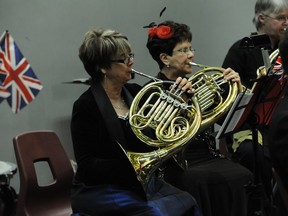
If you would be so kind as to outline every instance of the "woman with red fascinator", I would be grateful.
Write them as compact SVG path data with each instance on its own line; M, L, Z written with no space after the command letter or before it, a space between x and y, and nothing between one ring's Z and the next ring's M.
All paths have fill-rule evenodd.
M216 144L214 135L214 125L212 125L199 134L191 140L185 149L184 156L188 166L184 171L172 160L166 163L166 168L164 178L167 181L183 190L188 191L196 200L205 216L247 216L247 201L245 185L247 185L252 177L252 173L244 167L220 156L216 150ZM192 67L195 51L192 45L192 33L187 25L178 23L171 21L166 21L156 25L152 25L148 31L148 39L146 45L152 57L158 64L160 71L156 76L159 79L164 80L175 81L177 77L185 78L192 76ZM239 74L230 68L223 70L223 76L226 81L236 82L239 92L243 91L240 79Z

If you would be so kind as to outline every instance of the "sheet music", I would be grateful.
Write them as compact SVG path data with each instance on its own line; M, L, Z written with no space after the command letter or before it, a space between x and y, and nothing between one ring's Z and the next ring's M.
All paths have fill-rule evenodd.
M231 132L235 129L243 116L247 106L251 99L253 95L253 93L239 93L236 98L222 125L219 130L216 136L216 140L217 139L221 138L224 134Z

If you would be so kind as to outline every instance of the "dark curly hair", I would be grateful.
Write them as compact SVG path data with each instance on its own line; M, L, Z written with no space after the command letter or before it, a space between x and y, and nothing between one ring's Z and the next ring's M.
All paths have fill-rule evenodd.
M185 24L175 23L177 22L171 21L165 21L157 25L160 26L170 26L172 33L173 31L173 35L167 39L160 39L157 35L153 35L153 37L148 36L148 38L146 46L148 48L149 52L154 60L158 63L160 70L162 69L164 65L162 61L160 59L160 55L161 53L165 53L171 56L173 52L174 47L180 42L187 41L192 41L192 34L189 27Z

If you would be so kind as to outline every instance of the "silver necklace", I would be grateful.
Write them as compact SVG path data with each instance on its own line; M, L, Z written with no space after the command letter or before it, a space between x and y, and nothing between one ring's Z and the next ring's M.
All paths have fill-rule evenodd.
M126 104L124 100L123 98L121 102L123 104L119 105L112 103L112 106L116 109L123 110L125 108Z

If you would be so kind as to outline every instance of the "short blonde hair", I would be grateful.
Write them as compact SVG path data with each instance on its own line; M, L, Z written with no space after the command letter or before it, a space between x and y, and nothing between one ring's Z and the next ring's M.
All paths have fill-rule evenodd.
M79 56L84 66L86 71L92 78L96 78L100 79L103 78L103 74L100 71L101 68L111 68L112 60L116 58L120 55L131 52L131 46L126 36L125 36L120 33L110 29L104 29L98 28L100 29L92 29L85 33L84 40L81 45L79 49Z

